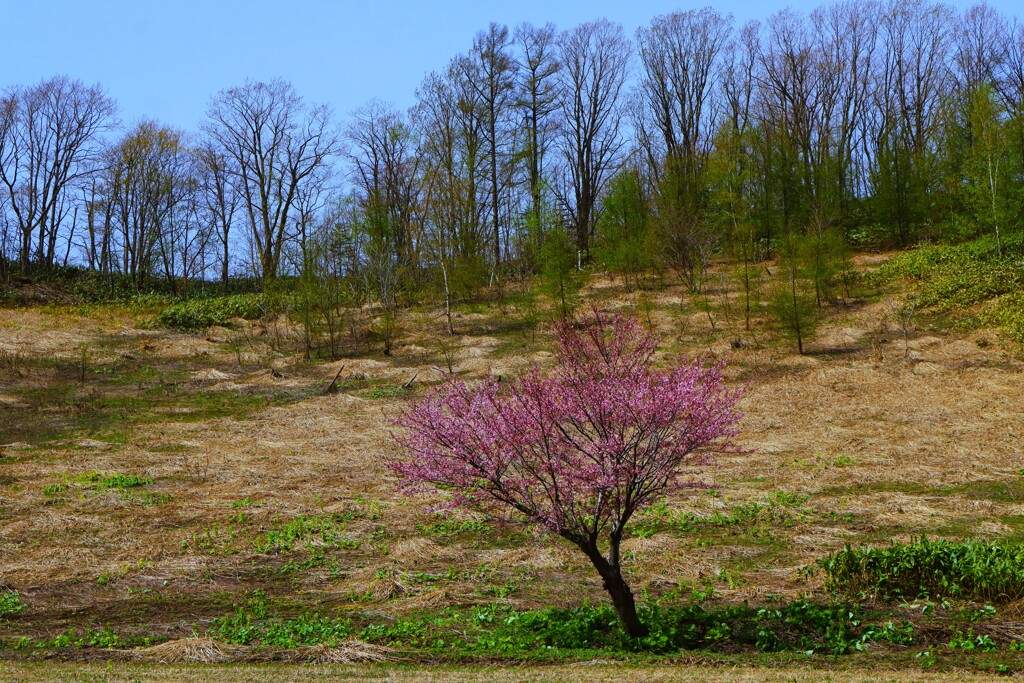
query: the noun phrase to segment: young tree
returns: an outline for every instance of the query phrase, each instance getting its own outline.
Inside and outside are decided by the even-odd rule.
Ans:
[[[398,421],[409,431],[399,440],[414,457],[389,463],[411,489],[430,484],[454,494],[453,504],[496,515],[517,514],[576,545],[590,560],[602,578],[622,624],[630,637],[644,637],[649,631],[639,619],[631,589],[622,574],[620,545],[631,517],[674,486],[701,486],[695,479],[679,477],[709,463],[705,448],[736,433],[738,392],[725,391],[721,365],[681,364],[662,372],[651,365],[657,341],[633,318],[591,316],[580,329],[566,322],[558,326],[558,369],[546,378],[536,368],[512,382],[500,383],[493,378],[471,387],[451,374],[431,396],[413,405]]]
[[[609,182],[608,189],[602,203],[602,212],[598,221],[595,253],[609,271],[622,275],[628,286],[639,286],[641,275],[655,265],[659,246],[656,241],[651,220],[649,200],[638,168],[625,167]]]

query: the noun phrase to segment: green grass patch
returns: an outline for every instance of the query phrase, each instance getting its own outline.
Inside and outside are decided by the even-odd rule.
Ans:
[[[673,531],[682,533],[707,532],[714,529],[739,531],[758,535],[771,536],[776,528],[790,528],[809,520],[814,512],[805,506],[809,496],[779,491],[760,499],[738,503],[726,508],[708,513],[699,513],[681,510],[670,510],[664,500],[648,509],[631,528],[632,535],[648,537],[660,531]],[[712,491],[711,496],[718,497],[717,491]]]
[[[106,473],[95,471],[90,471],[73,476],[67,475],[63,482],[46,485],[43,490],[44,495],[51,497],[78,491],[83,495],[95,495],[107,490],[113,489],[121,491],[134,488],[146,486],[154,483],[153,477],[123,474],[118,472]]]
[[[392,399],[403,398],[411,394],[411,388],[401,384],[383,384],[368,388],[362,393],[365,397],[373,399]]]

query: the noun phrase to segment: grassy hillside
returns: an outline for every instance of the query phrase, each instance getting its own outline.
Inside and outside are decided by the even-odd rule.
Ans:
[[[436,511],[440,498],[402,496],[383,460],[396,454],[393,419],[449,366],[465,376],[512,375],[531,365],[550,366],[549,303],[530,292],[508,292],[456,308],[450,338],[440,309],[424,303],[401,312],[393,353],[384,356],[372,310],[356,309],[338,361],[306,360],[300,329],[284,317],[232,318],[196,332],[173,331],[161,306],[53,304],[0,309],[0,598],[0,659],[11,660],[8,678],[29,680],[39,658],[240,661],[567,662],[626,661],[629,680],[657,680],[663,661],[779,667],[782,681],[793,666],[1006,672],[1024,667],[1015,643],[1024,638],[1019,601],[959,593],[892,596],[866,588],[838,594],[817,561],[844,548],[930,538],[1012,544],[1024,537],[1023,362],[1011,323],[985,313],[1020,290],[989,287],[976,296],[950,297],[965,287],[934,284],[963,271],[962,262],[919,253],[860,256],[844,297],[824,306],[821,324],[800,356],[758,302],[748,330],[731,263],[716,264],[707,292],[696,296],[675,283],[639,290],[600,276],[590,279],[580,305],[634,312],[663,337],[662,360],[695,355],[724,358],[731,385],[747,387],[738,452],[722,455],[705,476],[709,490],[665,499],[635,522],[626,546],[630,579],[656,632],[649,643],[631,643],[620,634],[597,575],[577,550],[532,528]],[[171,675],[121,664],[124,677]],[[465,678],[488,681],[486,672],[467,668]],[[372,678],[374,669],[344,671]]]

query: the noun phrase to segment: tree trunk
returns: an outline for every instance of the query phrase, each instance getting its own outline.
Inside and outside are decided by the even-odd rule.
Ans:
[[[631,638],[645,638],[649,633],[649,629],[640,621],[632,591],[622,576],[619,566],[608,561],[600,552],[594,543],[581,544],[581,547],[601,576],[604,582],[604,587],[610,596],[616,613],[623,628]]]

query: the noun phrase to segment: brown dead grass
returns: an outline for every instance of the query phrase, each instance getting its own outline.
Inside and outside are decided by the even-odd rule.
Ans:
[[[247,648],[220,643],[210,638],[198,637],[191,637],[183,639],[168,641],[158,645],[137,650],[132,653],[137,659],[165,664],[194,663],[212,664],[244,660],[248,652]]]
[[[336,645],[320,645],[301,648],[296,654],[296,660],[318,664],[354,664],[391,661],[396,659],[393,649],[356,640],[352,640]]]

